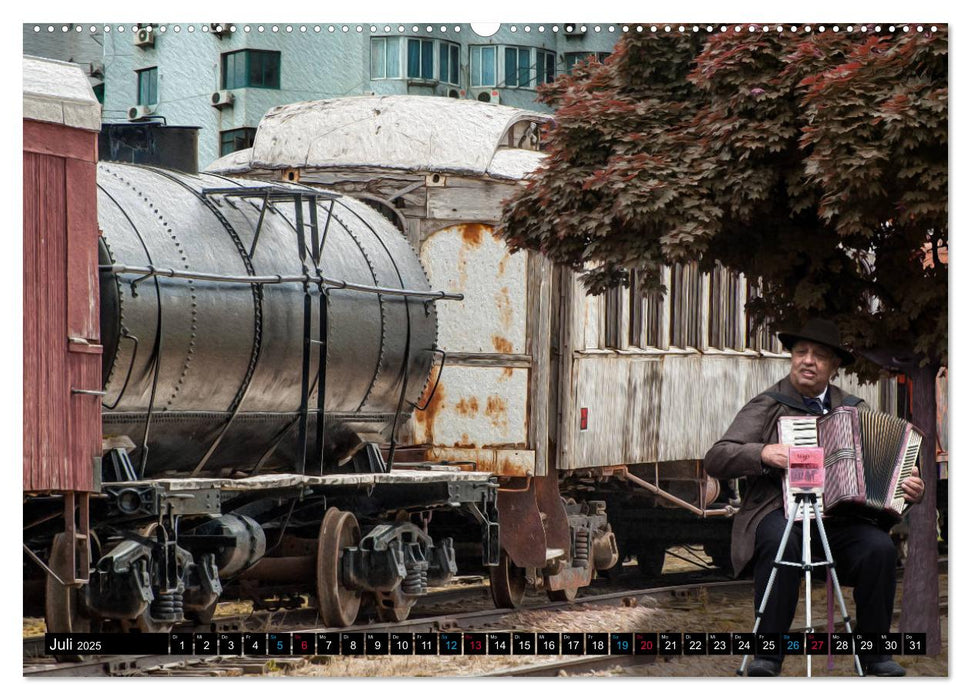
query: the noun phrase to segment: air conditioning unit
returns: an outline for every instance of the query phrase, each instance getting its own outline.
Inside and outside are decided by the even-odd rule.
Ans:
[[[142,120],[154,114],[154,110],[151,106],[145,105],[137,105],[129,108],[127,113],[128,121],[137,121]]]
[[[586,26],[579,23],[566,23],[562,25],[563,33],[568,36],[583,36],[586,32]]]
[[[499,89],[493,89],[491,90],[485,90],[480,92],[476,95],[476,99],[481,102],[496,104],[501,104]]]
[[[229,35],[231,32],[232,23],[228,22],[224,22],[222,23],[210,23],[209,26],[210,33],[220,38]]]
[[[211,93],[211,104],[214,108],[221,109],[228,106],[232,106],[234,102],[234,94],[228,90],[222,90]]]
[[[134,40],[134,45],[138,47],[145,48],[154,47],[155,39],[155,32],[150,28],[141,28],[136,32]]]

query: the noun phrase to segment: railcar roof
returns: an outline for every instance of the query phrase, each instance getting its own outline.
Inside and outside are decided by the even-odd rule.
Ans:
[[[23,118],[95,131],[101,131],[101,108],[87,79],[79,66],[71,63],[23,55]]]
[[[504,179],[521,179],[538,166],[544,156],[537,150],[509,145],[511,129],[520,124],[541,123],[551,120],[551,115],[476,101],[441,97],[403,96],[366,96],[297,103],[274,108],[261,120],[252,149],[232,154],[216,161],[206,169],[211,172],[236,173],[289,168],[343,170],[359,168],[448,173]]]

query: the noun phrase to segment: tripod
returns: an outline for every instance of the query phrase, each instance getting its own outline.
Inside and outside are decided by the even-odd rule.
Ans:
[[[803,568],[805,576],[805,614],[807,631],[812,633],[811,588],[811,574],[814,567],[823,566],[828,569],[848,634],[852,632],[849,618],[838,580],[816,492],[797,492],[793,494],[795,498],[795,507],[791,509],[781,541],[775,558],[766,589],[757,612],[753,633],[757,633],[780,567],[791,566]],[[783,560],[784,552],[798,514],[802,512],[802,562],[794,562]],[[825,556],[825,560],[817,562],[812,561],[810,538],[810,507],[815,516],[815,520]],[[746,653],[736,674],[743,676],[750,656]],[[863,676],[862,666],[858,655],[853,655],[857,674]],[[807,652],[807,677],[812,676],[811,657]]]

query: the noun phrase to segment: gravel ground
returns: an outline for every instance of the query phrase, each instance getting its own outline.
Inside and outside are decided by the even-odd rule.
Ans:
[[[750,594],[712,589],[687,597],[664,594],[628,600],[628,606],[583,604],[581,600],[569,610],[555,612],[526,610],[508,615],[495,631],[526,630],[540,632],[733,632],[750,631],[754,621]],[[380,657],[316,657],[298,665],[269,672],[271,676],[350,678],[386,677],[439,678],[461,678],[552,660],[558,657],[485,657],[467,656],[409,657],[384,656]],[[610,669],[586,675],[592,677],[638,678],[643,677],[692,678],[733,678],[741,659],[734,656],[682,656],[634,667]],[[947,678],[948,674],[948,617],[942,618],[943,651],[936,657],[897,657],[910,676]],[[835,657],[835,669],[828,670],[826,657],[813,658],[813,676],[853,677],[852,657]],[[825,630],[825,590],[823,584],[815,584],[813,590],[813,619],[818,630]],[[791,658],[784,665],[783,676],[798,677],[806,675],[805,658]],[[664,573],[690,570],[693,566],[674,556],[668,556]],[[24,635],[43,633],[43,621],[24,618]],[[947,575],[940,575],[941,595],[948,595]],[[844,597],[852,615],[852,590],[844,587]],[[241,612],[229,604],[221,604],[220,613]],[[805,617],[801,602],[795,617],[797,626]]]

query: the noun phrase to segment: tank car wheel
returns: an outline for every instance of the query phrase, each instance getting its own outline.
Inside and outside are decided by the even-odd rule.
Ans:
[[[575,600],[578,593],[579,587],[573,586],[558,590],[551,590],[547,589],[547,594],[550,601],[555,602],[571,602]]]
[[[45,601],[45,622],[48,633],[86,633],[92,631],[91,620],[81,614],[83,600],[82,589],[64,586],[48,573],[46,580]],[[69,558],[71,545],[66,533],[58,533],[53,539],[48,566],[62,578],[67,575],[73,579],[73,572],[69,575],[66,569]]]
[[[413,606],[417,600],[417,596],[410,596],[403,593],[399,587],[390,593],[380,592],[375,592],[375,601],[377,616],[381,622],[402,622],[407,619]]]
[[[343,627],[351,625],[356,619],[361,603],[361,592],[344,588],[340,576],[340,566],[343,548],[358,544],[361,538],[360,528],[354,514],[330,507],[322,520],[318,542],[316,594],[318,610],[325,625],[329,627]]]
[[[489,568],[490,590],[496,608],[519,608],[522,604],[525,595],[526,583],[526,573],[524,568],[517,567],[510,558],[505,549],[501,550],[498,566]]]
[[[654,577],[658,576],[662,573],[666,552],[665,546],[661,543],[651,543],[642,546],[637,552],[637,563],[639,571],[642,575]]]

